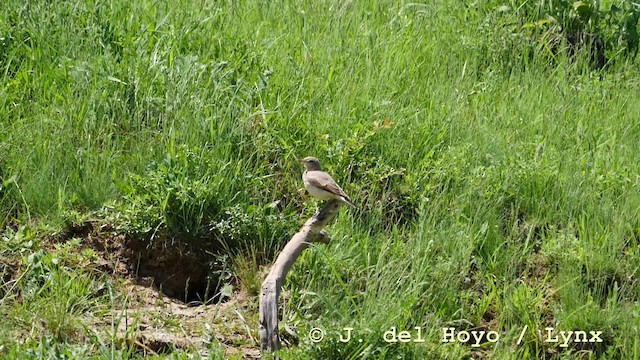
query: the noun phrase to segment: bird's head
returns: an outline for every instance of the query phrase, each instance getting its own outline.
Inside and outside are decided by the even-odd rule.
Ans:
[[[305,157],[305,158],[300,160],[300,161],[304,166],[307,171],[321,170],[321,166],[319,161],[317,158],[313,157]]]

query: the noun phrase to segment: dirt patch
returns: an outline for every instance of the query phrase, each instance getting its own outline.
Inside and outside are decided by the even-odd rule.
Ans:
[[[516,265],[516,273],[521,280],[531,285],[535,285],[543,282],[546,278],[554,276],[559,272],[558,264],[552,261],[547,255],[540,252],[535,252],[527,257],[523,257],[522,261]]]
[[[176,350],[185,350],[194,351],[206,359],[211,348],[223,349],[226,358],[233,355],[241,355],[243,359],[259,359],[260,353],[256,331],[251,329],[257,329],[257,311],[251,307],[251,300],[242,294],[237,294],[227,302],[193,307],[165,296],[155,289],[139,285],[130,280],[125,280],[122,284],[122,297],[110,314],[102,318],[93,320],[92,327],[102,338],[111,338],[114,334],[119,343],[130,347],[143,356],[171,353]]]
[[[81,238],[83,246],[89,247],[95,251],[100,259],[99,267],[101,271],[111,274],[115,274],[136,279],[149,279],[151,284],[165,295],[185,302],[196,301],[202,303],[213,301],[219,283],[218,279],[213,276],[212,255],[196,247],[183,242],[159,238],[151,240],[140,239],[116,232],[110,225],[102,224],[95,222],[87,222],[69,227],[66,231],[51,239],[54,244],[64,242],[74,238]]]
[[[15,258],[11,257],[0,256],[0,297],[4,297],[6,292],[8,288],[12,282],[16,277],[19,269],[20,263],[20,259],[16,257]]]
[[[217,291],[217,285],[225,285],[218,282],[214,283],[211,278],[210,255],[184,245],[170,244],[165,241],[145,242],[117,232],[111,226],[92,222],[87,222],[73,227],[55,237],[46,240],[52,249],[58,244],[65,243],[75,238],[82,239],[79,246],[92,249],[96,255],[95,263],[90,267],[94,272],[111,274],[120,290],[110,315],[86,320],[95,331],[108,339],[115,335],[119,343],[133,348],[143,356],[168,353],[178,349],[195,351],[206,358],[211,348],[223,349],[226,357],[239,356],[245,359],[258,359],[260,354],[257,336],[258,313],[255,300],[246,295],[231,291]]]

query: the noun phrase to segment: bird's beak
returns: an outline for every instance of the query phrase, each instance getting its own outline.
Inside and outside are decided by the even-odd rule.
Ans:
[[[296,160],[299,162],[302,163],[304,162],[304,159],[302,158],[300,158]]]

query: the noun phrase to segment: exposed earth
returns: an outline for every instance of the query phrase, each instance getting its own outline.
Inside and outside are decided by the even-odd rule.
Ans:
[[[144,355],[170,352],[177,349],[196,351],[206,358],[210,348],[217,347],[224,350],[225,358],[260,359],[259,341],[257,337],[257,301],[252,301],[250,296],[241,291],[234,291],[233,278],[224,283],[219,280],[215,285],[208,273],[209,268],[194,251],[167,246],[166,242],[157,241],[151,246],[144,246],[142,242],[116,232],[110,226],[93,222],[85,222],[46,240],[50,251],[57,251],[60,245],[77,239],[81,248],[90,248],[95,254],[92,263],[84,265],[97,274],[108,274],[118,290],[119,294],[113,304],[110,315],[103,318],[93,317],[84,321],[86,325],[93,325],[93,331],[108,337],[115,330],[118,340],[134,345]]]

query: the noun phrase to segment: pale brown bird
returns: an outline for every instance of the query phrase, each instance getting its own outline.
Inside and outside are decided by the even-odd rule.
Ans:
[[[345,192],[341,189],[330,175],[322,170],[319,160],[314,157],[307,157],[299,161],[303,163],[305,170],[302,176],[305,188],[313,196],[323,200],[336,199],[345,203],[354,208],[356,207]]]

